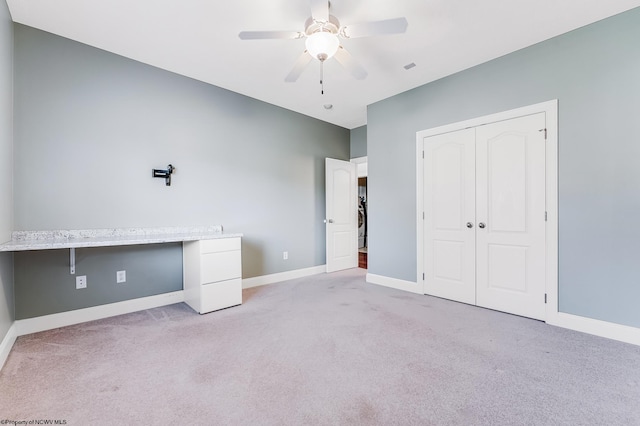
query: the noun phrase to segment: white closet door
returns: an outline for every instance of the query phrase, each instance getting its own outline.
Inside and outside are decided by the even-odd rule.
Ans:
[[[425,293],[470,304],[475,304],[475,181],[475,129],[467,129],[424,139],[424,187],[425,235],[424,239]]]
[[[477,305],[506,312],[537,319],[545,319],[544,295],[545,291],[545,139],[544,135],[545,121],[544,112],[535,115],[494,123],[476,128],[476,255],[477,259],[476,292]]]

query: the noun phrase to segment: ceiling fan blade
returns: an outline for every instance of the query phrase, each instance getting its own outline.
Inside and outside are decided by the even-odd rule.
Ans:
[[[312,59],[311,55],[305,50],[295,63],[293,68],[290,72],[285,78],[285,82],[295,82],[299,77]]]
[[[311,11],[312,17],[315,21],[324,22],[329,22],[329,0],[311,0]]]
[[[344,47],[340,46],[334,56],[334,58],[358,80],[362,80],[366,78],[368,74],[364,68],[360,64],[355,61],[351,55]]]
[[[304,37],[303,33],[296,31],[243,31],[239,33],[239,38],[243,40],[270,39],[298,39]]]
[[[346,38],[354,38],[379,35],[404,33],[406,31],[408,24],[406,18],[402,17],[403,18],[398,18],[347,25],[342,28],[340,32],[341,35]]]

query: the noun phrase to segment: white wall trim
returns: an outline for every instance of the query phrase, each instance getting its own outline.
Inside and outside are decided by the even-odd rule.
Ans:
[[[569,329],[619,341],[640,346],[640,328],[632,327],[595,319],[560,312],[546,319],[547,324]]]
[[[86,308],[15,321],[14,325],[16,329],[15,332],[19,336],[100,319],[139,311],[182,302],[184,301],[184,295],[182,290],[174,292],[134,299],[103,305]]]
[[[421,289],[421,294],[425,294],[424,265],[424,177],[424,146],[423,139],[428,136],[424,136],[426,131],[416,133],[416,245],[417,264],[416,277],[417,283]]]
[[[18,336],[16,330],[15,321],[11,326],[0,344],[0,370],[2,369],[16,340]]]
[[[424,130],[417,132],[420,142],[423,138],[447,133],[471,127],[475,127],[497,122],[508,120],[547,111],[553,110],[557,111],[558,100],[556,99],[505,111],[496,113],[463,121],[448,124]],[[555,117],[558,117],[556,112]]]
[[[558,314],[559,310],[558,296],[559,292],[558,269],[559,271],[558,252],[558,152],[558,101],[554,100],[541,105],[545,105],[545,115],[547,131],[547,147],[545,156],[546,200],[546,206],[547,218],[545,234],[546,244],[545,250],[546,254],[545,264],[546,268],[546,293],[547,297],[546,316],[546,321]]]
[[[368,273],[367,273],[366,277],[366,281],[369,283],[383,286],[418,294],[424,294],[422,290],[422,286],[415,282],[408,281],[384,276]]]
[[[242,285],[243,289],[255,287],[304,277],[320,274],[326,272],[326,264],[312,267],[289,271],[244,279]]]
[[[353,158],[349,161],[356,164],[357,177],[359,178],[368,176],[368,158],[369,157],[365,156],[361,157]]]

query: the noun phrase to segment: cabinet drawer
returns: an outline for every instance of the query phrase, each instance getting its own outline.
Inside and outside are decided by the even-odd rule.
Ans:
[[[200,242],[200,250],[201,254],[221,252],[241,249],[241,238],[218,238],[220,239],[202,240]]]
[[[242,279],[235,279],[226,281],[204,285],[201,288],[201,308],[200,313],[205,313],[241,304],[242,302]]]
[[[216,253],[201,254],[200,275],[200,283],[204,284],[237,278],[241,278],[241,252],[238,250],[234,251],[228,251]]]

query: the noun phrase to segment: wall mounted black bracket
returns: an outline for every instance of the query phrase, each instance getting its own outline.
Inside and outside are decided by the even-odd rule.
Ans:
[[[164,178],[165,178],[166,186],[170,186],[171,184],[171,175],[176,169],[175,167],[170,164],[169,164],[166,170],[157,169],[153,169],[153,177]]]

